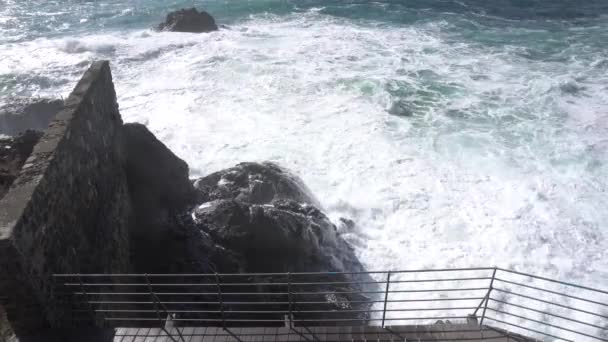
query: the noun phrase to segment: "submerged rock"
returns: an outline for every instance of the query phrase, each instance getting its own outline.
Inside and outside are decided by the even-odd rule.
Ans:
[[[63,107],[63,100],[43,99],[17,98],[9,100],[7,104],[0,106],[0,134],[8,135],[12,136],[28,130],[37,130],[42,131],[46,129],[54,117]]]
[[[183,9],[169,13],[166,18],[165,22],[161,23],[157,28],[160,30],[179,32],[204,33],[218,30],[218,28],[213,17],[208,13],[204,11],[199,12],[196,8],[190,8],[188,9]]]
[[[388,110],[388,113],[392,115],[409,117],[413,115],[413,111],[410,107],[408,103],[403,100],[398,100],[393,102]]]
[[[30,155],[34,147],[40,139],[43,133],[36,131],[28,130],[18,136],[0,139],[0,198],[4,197],[13,182],[19,174],[27,159]]]

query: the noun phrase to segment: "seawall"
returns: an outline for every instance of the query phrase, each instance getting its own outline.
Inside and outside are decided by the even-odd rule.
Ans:
[[[54,305],[57,298],[53,291],[52,273],[119,273],[129,271],[129,223],[132,216],[127,181],[124,170],[125,158],[122,133],[122,125],[108,61],[93,63],[65,102],[65,108],[58,113],[36,146],[7,194],[0,201],[0,301],[15,332],[18,336],[51,327],[60,327],[64,313],[59,305]]]

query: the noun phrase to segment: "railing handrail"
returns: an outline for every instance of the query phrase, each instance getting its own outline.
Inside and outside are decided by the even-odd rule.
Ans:
[[[481,318],[478,322],[480,329],[490,323],[516,328],[539,335],[570,341],[584,337],[596,341],[607,341],[608,325],[592,319],[608,319],[602,308],[607,307],[608,291],[498,267],[473,267],[467,268],[356,272],[247,273],[181,274],[53,274],[54,279],[60,288],[56,292],[71,296],[74,305],[84,304],[87,308],[71,310],[79,321],[87,312],[110,325],[114,322],[169,322],[196,324],[218,324],[230,333],[229,324],[250,324],[283,323],[292,328],[296,325],[305,326],[321,323],[325,324],[377,322],[381,328],[400,322]],[[337,309],[325,308],[331,303],[326,296],[347,296],[344,302],[355,307]],[[546,304],[549,308],[530,307],[525,301],[534,301]],[[588,306],[583,308],[568,304],[572,300],[580,301]],[[419,277],[432,272],[451,275],[445,278],[438,275]],[[549,288],[543,282],[561,285],[560,289]],[[454,276],[453,272],[476,272],[475,276],[468,274]],[[584,297],[571,291],[586,291]],[[600,298],[589,299],[589,291]],[[483,295],[471,295],[479,291],[485,291]],[[598,333],[582,329],[596,328]],[[268,282],[260,281],[264,277],[271,277]],[[517,322],[509,321],[509,317],[518,318]],[[371,285],[383,287],[373,291]],[[447,304],[433,307],[435,302]],[[375,276],[379,281],[372,281],[370,276]],[[556,323],[546,317],[560,321]],[[185,297],[190,300],[176,300]],[[463,305],[453,305],[457,301]],[[566,312],[553,312],[558,309]]]

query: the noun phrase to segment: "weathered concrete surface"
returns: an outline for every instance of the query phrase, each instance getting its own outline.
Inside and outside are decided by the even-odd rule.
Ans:
[[[55,304],[56,299],[51,274],[56,273],[94,272],[99,273],[118,273],[129,271],[128,238],[128,226],[131,214],[127,182],[123,166],[125,162],[122,140],[122,125],[108,62],[95,62],[85,74],[65,103],[64,109],[58,113],[26,162],[10,190],[0,202],[0,293],[4,295],[1,302],[15,332],[19,335],[41,330],[49,326],[60,326],[64,313],[61,306]]]
[[[242,341],[277,342],[320,341],[343,342],[378,342],[429,341],[442,342],[456,341],[497,342],[530,342],[535,341],[520,335],[512,334],[485,326],[481,327],[475,323],[438,323],[429,325],[407,326],[389,326],[384,328],[375,326],[307,327],[282,328],[272,327],[246,328],[230,328],[230,333],[220,327],[194,327],[172,328],[167,331],[178,342],[183,335],[185,341],[194,342],[212,341],[217,342],[235,342]],[[118,328],[113,342],[132,341],[130,340],[151,342],[170,341],[166,332],[159,328]]]

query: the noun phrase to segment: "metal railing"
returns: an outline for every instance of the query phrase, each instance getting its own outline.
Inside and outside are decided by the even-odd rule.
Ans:
[[[350,326],[369,325],[387,328],[394,326],[435,324],[439,321],[461,322],[474,321],[480,329],[493,328],[526,336],[538,340],[589,341],[608,341],[608,291],[601,290],[496,267],[370,272],[333,272],[224,274],[55,274],[56,290],[64,299],[69,314],[65,319],[72,324],[93,324],[115,327],[121,326],[170,328],[174,326],[186,327],[205,326],[220,327],[229,332],[231,327],[255,327],[274,326],[305,327],[346,325]]]

